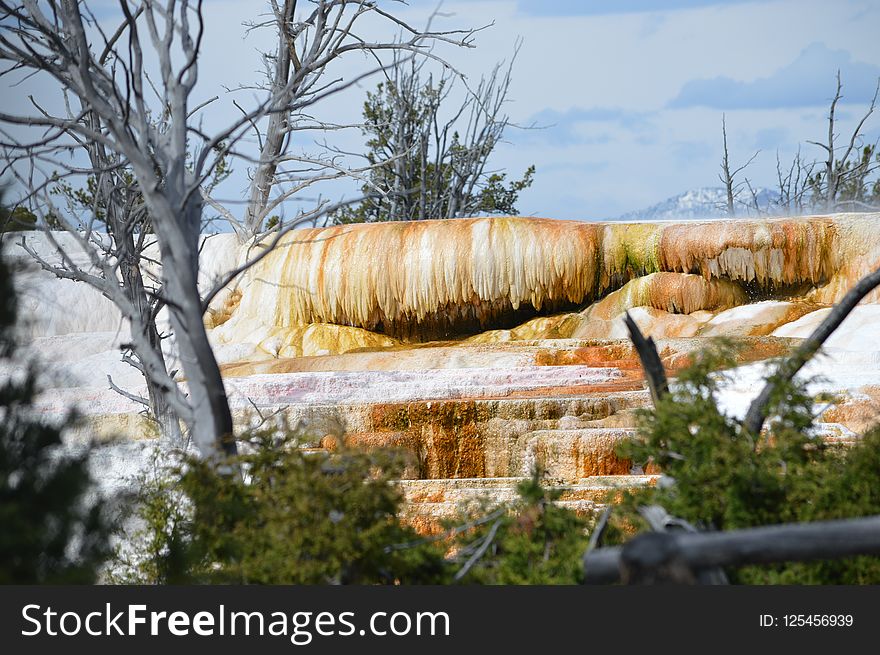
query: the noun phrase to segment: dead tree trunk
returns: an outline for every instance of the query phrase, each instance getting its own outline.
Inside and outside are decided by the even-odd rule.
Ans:
[[[726,199],[725,209],[728,217],[735,217],[736,213],[736,203],[737,197],[741,191],[744,183],[736,183],[736,176],[749,166],[757,156],[760,151],[755,152],[747,162],[734,170],[731,170],[729,155],[726,127],[726,118],[724,114],[722,116],[722,125],[723,147],[720,180],[724,186]]]
[[[653,402],[655,406],[668,391],[668,382],[663,365],[652,337],[645,338],[630,314],[626,311],[624,321],[642,366]]]
[[[109,154],[103,144],[92,142],[87,147],[91,165],[98,173],[95,178],[94,214],[102,208],[111,245],[109,255],[115,260],[121,282],[121,292],[126,298],[130,309],[128,318],[132,337],[130,348],[133,357],[123,357],[143,374],[147,390],[148,409],[158,426],[161,434],[177,442],[181,440],[180,417],[169,400],[169,379],[166,361],[156,320],[160,305],[155,293],[148,293],[141,266],[145,248],[145,235],[151,227],[148,215],[140,205],[138,194],[124,177],[124,168],[120,171],[117,158]],[[84,119],[93,131],[102,131],[101,119],[86,108]],[[109,378],[110,385],[125,395],[132,396],[117,388]]]
[[[203,309],[198,284],[198,255],[202,208],[202,197],[195,193],[186,194],[185,190],[193,188],[190,176],[182,170],[167,177],[163,195],[152,192],[145,193],[145,200],[151,216],[164,218],[154,219],[162,262],[163,289],[185,377],[191,414],[190,434],[202,453],[209,456],[235,453],[232,417],[219,367],[208,339],[203,317]],[[174,171],[176,163],[169,161],[165,163],[170,171]],[[182,207],[182,211],[177,212],[175,207]],[[168,220],[173,215],[179,220]]]
[[[823,344],[840,325],[860,301],[875,288],[880,285],[880,268],[860,280],[831,311],[814,332],[795,349],[794,353],[782,362],[775,373],[771,376],[758,396],[753,400],[743,421],[743,428],[754,435],[759,435],[767,416],[774,391],[779,384],[791,381],[806,363],[816,354]]]

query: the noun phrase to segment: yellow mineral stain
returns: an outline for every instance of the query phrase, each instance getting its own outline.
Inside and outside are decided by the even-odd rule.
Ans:
[[[644,278],[601,307],[610,315],[615,308],[641,306],[678,314],[691,314],[694,308],[716,311],[744,301],[738,284],[754,293],[772,293],[788,287],[812,287],[811,302],[832,303],[854,281],[880,262],[880,231],[875,229],[878,214],[678,223],[587,223],[516,217],[483,218],[337,226],[293,231],[282,240],[281,246],[252,268],[241,283],[242,296],[230,319],[213,323],[234,331],[247,331],[253,322],[282,329],[318,323],[357,327],[413,342],[465,335],[503,327],[511,332],[494,336],[495,341],[530,338],[573,329],[560,319],[509,329],[533,316],[591,302],[637,278]],[[701,276],[707,284],[665,275],[673,272]]]
[[[690,314],[700,310],[721,311],[749,302],[746,293],[739,285],[725,279],[712,279],[708,280],[698,275],[660,272],[643,276],[628,282],[620,289],[609,294],[582,313],[585,318],[611,319],[628,310],[637,307],[649,307],[674,314]]]
[[[324,355],[336,355],[355,351],[388,348],[399,345],[399,341],[385,335],[358,328],[341,325],[325,324],[296,325],[287,327],[269,326],[254,321],[239,322],[234,332],[228,330],[226,325],[222,325],[213,331],[213,337],[221,343],[256,343],[260,355],[258,359],[277,359],[294,358]],[[248,375],[256,373],[256,367],[246,362],[224,367],[224,373],[237,376]],[[268,369],[260,372],[284,372],[280,370],[271,370],[271,365]]]
[[[205,317],[205,326],[210,329],[218,327],[228,321],[239,304],[241,300],[242,294],[241,289],[236,288],[229,292],[219,308],[209,308]]]
[[[821,420],[830,423],[839,423],[857,434],[862,435],[871,429],[880,425],[880,386],[867,386],[862,388],[857,392],[843,398],[836,404],[823,413]]]

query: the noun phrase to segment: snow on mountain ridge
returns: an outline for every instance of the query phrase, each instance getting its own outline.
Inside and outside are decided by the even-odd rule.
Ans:
[[[703,187],[689,190],[643,209],[627,212],[612,220],[673,220],[680,219],[721,218],[727,216],[726,190],[722,187]],[[755,189],[759,207],[766,214],[772,210],[779,197],[778,191],[759,187]],[[736,200],[736,211],[738,216],[751,216],[756,214],[749,193],[740,192]]]

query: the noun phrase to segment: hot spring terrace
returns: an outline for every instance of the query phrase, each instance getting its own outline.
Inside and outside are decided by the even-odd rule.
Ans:
[[[393,446],[406,452],[407,466],[401,484],[409,500],[408,517],[428,532],[460,502],[484,494],[503,500],[536,463],[545,469],[548,483],[563,487],[562,502],[587,513],[602,505],[619,486],[651,484],[656,473],[616,456],[615,445],[635,432],[635,410],[649,404],[642,373],[620,318],[628,310],[645,334],[655,337],[663,362],[672,375],[714,336],[733,336],[742,341],[740,365],[722,392],[721,403],[733,414],[743,413],[767,365],[808,335],[852,284],[880,265],[880,214],[849,214],[795,218],[675,223],[585,223],[513,217],[340,226],[296,231],[215,299],[205,318],[238,425],[245,427],[256,413],[280,412],[305,427],[307,448],[334,449],[341,440],[367,446]],[[110,303],[90,289],[31,269],[19,282],[32,319],[26,329],[33,349],[52,374],[41,400],[41,411],[58,416],[75,402],[90,421],[73,439],[126,434],[129,441],[107,448],[101,474],[109,489],[141,465],[154,440],[135,404],[109,390],[105,376],[135,392],[142,383],[135,372],[119,361],[118,344],[126,339],[127,327]],[[825,375],[811,390],[839,392],[841,401],[824,411],[822,429],[828,439],[847,442],[857,438],[880,413],[880,297],[875,290],[826,344],[826,354],[805,372]],[[230,234],[206,238],[202,268],[203,284],[253,254],[260,245],[239,246]],[[49,245],[35,234],[29,238],[44,253]]]

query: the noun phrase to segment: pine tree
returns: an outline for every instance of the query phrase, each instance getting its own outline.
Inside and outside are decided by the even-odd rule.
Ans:
[[[534,165],[528,167],[519,180],[507,180],[507,173],[488,170],[488,159],[501,140],[509,119],[501,113],[510,79],[510,70],[500,78],[498,67],[458,109],[450,108],[448,100],[452,86],[449,78],[421,80],[421,66],[413,63],[408,69],[401,64],[394,66],[391,77],[367,95],[363,110],[363,134],[368,137],[365,158],[371,167],[361,191],[366,198],[358,204],[341,209],[333,215],[333,221],[340,223],[416,220],[464,217],[482,214],[515,215],[520,192],[532,185],[535,170]],[[448,118],[440,118],[450,111]]]

